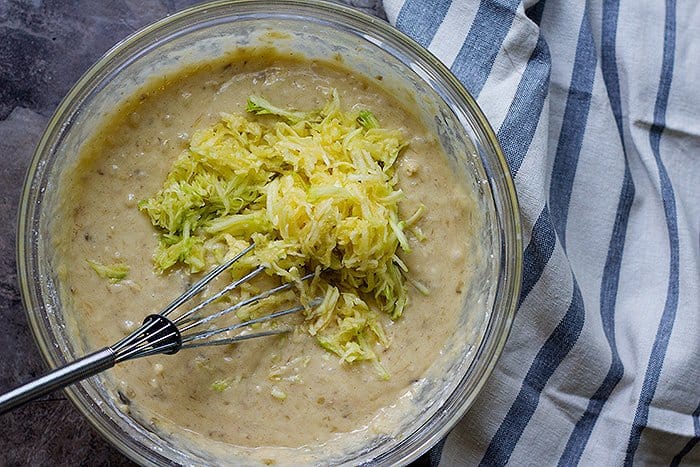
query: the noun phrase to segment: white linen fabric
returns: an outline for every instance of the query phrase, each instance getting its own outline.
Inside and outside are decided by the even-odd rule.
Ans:
[[[511,169],[521,205],[524,230],[524,276],[516,319],[502,358],[474,406],[430,458],[444,465],[667,465],[700,464],[700,147],[700,2],[689,0],[529,0],[383,0],[389,21],[439,57],[474,95],[496,131]]]

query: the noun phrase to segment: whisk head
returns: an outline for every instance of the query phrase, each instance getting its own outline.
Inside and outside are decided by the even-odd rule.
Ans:
[[[129,335],[110,347],[116,356],[116,363],[160,353],[173,354],[185,348],[232,344],[243,340],[286,333],[290,331],[288,327],[222,337],[222,335],[254,325],[299,312],[304,309],[304,305],[298,305],[255,318],[218,327],[213,327],[220,318],[257,303],[262,300],[292,288],[295,284],[291,282],[266,290],[254,296],[247,298],[216,312],[203,313],[206,307],[258,276],[266,269],[260,265],[241,278],[233,281],[216,293],[205,300],[181,313],[175,312],[197,295],[213,280],[254,248],[254,243],[237,255],[215,268],[157,314],[148,315],[142,325]],[[322,299],[317,298],[310,301],[307,306],[317,306]],[[301,282],[311,278],[316,274],[311,273],[301,278]]]

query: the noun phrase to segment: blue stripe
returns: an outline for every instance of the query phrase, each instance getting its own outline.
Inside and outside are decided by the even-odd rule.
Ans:
[[[541,24],[541,20],[543,15],[545,1],[541,0],[528,8],[526,11],[526,15],[532,22],[538,26]]]
[[[515,178],[533,140],[540,118],[549,86],[551,67],[551,55],[545,39],[540,35],[526,66],[511,104],[497,135],[512,175]],[[544,209],[533,226],[532,237],[524,253],[523,260],[523,276],[518,308],[540,278],[555,246],[556,234],[551,228]],[[542,0],[536,5],[537,15],[541,15],[546,0]]]
[[[673,459],[670,464],[671,467],[675,467],[679,466],[684,457],[697,445],[700,440],[700,404],[693,413],[694,435],[682,449]]]
[[[609,369],[602,383],[590,399],[586,410],[575,426],[569,438],[558,466],[577,465],[581,456],[604,405],[612,392],[624,375],[624,368],[616,346],[615,333],[615,306],[618,288],[621,261],[624,248],[624,241],[630,212],[635,192],[629,169],[626,167],[615,222],[603,273],[600,303],[603,329],[611,351],[612,359]]]
[[[551,55],[547,44],[541,33],[517,87],[516,93],[497,135],[512,175],[515,178],[531,144],[539,121],[549,87],[551,67]],[[540,278],[555,246],[556,236],[550,225],[544,209],[533,226],[532,237],[524,253],[523,260],[523,276],[518,308]],[[533,7],[537,9],[536,15],[541,16],[546,0],[542,0]]]
[[[566,229],[570,200],[590,106],[597,59],[595,45],[588,13],[585,9],[579,33],[571,82],[569,88],[563,119],[562,129],[556,150],[551,179],[549,204],[552,219],[563,248],[566,249]]]
[[[623,130],[622,112],[616,54],[616,38],[619,9],[619,3],[615,0],[605,0],[603,4],[601,54],[601,68],[611,107],[617,126],[625,162],[623,180],[616,215],[601,282],[600,311],[603,328],[611,353],[611,365],[603,381],[591,398],[586,410],[575,426],[568,440],[559,462],[560,466],[578,464],[603,407],[614,389],[622,378],[624,373],[624,368],[617,348],[615,336],[615,308],[622,260],[629,217],[635,194],[635,189],[629,168]]]
[[[541,392],[549,379],[576,342],[583,326],[584,306],[580,290],[575,278],[572,273],[573,287],[573,294],[571,303],[565,315],[539,351],[523,382],[519,393],[488,447],[481,461],[480,466],[505,465],[508,461],[519,439],[530,420],[538,404]]]
[[[625,465],[632,465],[635,453],[640,442],[641,434],[648,420],[649,408],[656,390],[675,319],[679,295],[679,239],[674,191],[660,154],[660,142],[665,124],[665,117],[673,74],[675,46],[675,15],[676,9],[675,0],[666,0],[666,9],[662,67],[654,114],[654,123],[650,129],[649,140],[658,170],[664,211],[669,237],[670,256],[669,273],[666,302],[652,348],[626,450]]]
[[[507,34],[511,27],[519,0],[482,0],[480,4],[468,34],[452,66],[452,71],[472,95],[478,96],[481,91],[486,80],[491,72],[495,59]]]
[[[553,252],[556,242],[556,234],[549,219],[548,214],[546,209],[544,209],[533,226],[532,236],[528,245],[523,254],[523,274],[521,292],[518,304],[518,309],[541,277],[544,270]]]
[[[430,44],[440,25],[444,19],[451,4],[451,0],[436,0],[429,2],[422,0],[406,0],[400,11],[396,21],[396,27],[400,29],[409,35],[423,46],[427,48]]]
[[[601,57],[601,69],[611,107],[619,133],[623,151],[625,155],[625,166],[628,167],[627,158],[627,154],[624,136],[622,113],[621,96],[619,84],[619,77],[617,68],[616,45],[616,39],[619,11],[619,0],[604,0],[603,5],[602,30]]]
[[[481,461],[481,465],[503,465],[508,461],[517,443],[535,411],[539,402],[540,394],[547,382],[571,350],[577,341],[585,321],[585,309],[578,283],[572,273],[573,290],[572,301],[564,316],[537,354],[524,379],[519,392],[505,417],[491,441]],[[573,171],[563,169],[568,167],[563,159],[574,160],[574,169],[580,153],[583,133],[588,114],[596,62],[597,63],[588,13],[584,11],[580,29],[570,89],[566,104],[563,123],[555,157],[555,166],[559,165],[559,176],[570,176],[569,187],[573,182]],[[570,196],[556,201],[557,213],[566,218]],[[542,228],[556,229],[557,223],[550,219],[551,210],[545,215],[546,207],[541,216],[546,216],[541,224]],[[533,243],[538,238],[547,236],[533,229]],[[524,283],[524,289],[527,294],[534,284]],[[562,188],[553,182],[553,191]]]
[[[546,96],[549,88],[551,65],[551,58],[548,46],[542,36],[540,35],[517,88],[516,93],[497,135],[510,169],[512,176],[515,177],[524,159],[526,152],[522,148],[528,148],[533,138],[540,119]]]

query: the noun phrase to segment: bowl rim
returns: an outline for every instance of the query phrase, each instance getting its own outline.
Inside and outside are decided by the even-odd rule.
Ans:
[[[389,38],[407,48],[416,57],[424,62],[466,105],[478,128],[484,134],[488,149],[496,156],[498,172],[487,176],[493,197],[498,192],[492,188],[494,183],[502,186],[502,201],[507,209],[497,212],[501,243],[501,266],[494,304],[501,303],[503,318],[495,326],[490,315],[483,339],[490,333],[495,333],[498,337],[487,350],[487,359],[474,388],[461,403],[451,418],[429,437],[425,437],[402,462],[409,463],[427,451],[450,431],[471,406],[495,367],[509,335],[516,312],[522,277],[522,230],[519,205],[515,187],[507,162],[495,133],[477,102],[446,66],[423,46],[385,21],[348,6],[325,0],[214,0],[186,8],[143,27],[115,44],[81,76],[61,101],[52,115],[35,149],[24,180],[16,229],[16,260],[23,306],[35,341],[45,362],[52,369],[59,364],[46,330],[37,313],[33,312],[35,304],[30,264],[32,237],[36,235],[33,197],[38,176],[43,175],[45,159],[41,155],[50,154],[57,135],[61,135],[67,117],[73,115],[94,84],[99,82],[125,51],[138,45],[155,33],[208,10],[230,8],[233,14],[236,7],[254,6],[274,14],[270,6],[297,9],[312,16],[322,14],[334,16],[335,21],[350,20],[356,28],[369,28],[373,34]],[[129,458],[140,463],[152,463],[153,459],[144,456],[111,435],[105,420],[93,415],[76,389],[71,386],[64,391],[73,404],[102,436]],[[503,229],[501,214],[510,227],[510,231]],[[402,61],[393,51],[386,51]]]

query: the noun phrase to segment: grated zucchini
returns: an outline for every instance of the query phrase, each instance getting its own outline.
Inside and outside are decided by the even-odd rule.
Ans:
[[[338,355],[343,362],[372,361],[381,377],[388,377],[374,350],[377,345],[385,347],[390,345],[379,320],[379,312],[398,320],[407,304],[405,266],[397,257],[397,249],[411,252],[406,230],[423,212],[424,207],[407,221],[400,219],[398,205],[404,194],[397,187],[396,160],[405,144],[400,131],[380,128],[376,117],[368,110],[351,113],[342,112],[338,93],[333,89],[326,107],[312,113],[280,109],[261,97],[250,96],[247,107],[248,114],[267,115],[264,119],[251,116],[222,113],[218,123],[193,134],[189,147],[177,158],[160,192],[138,204],[159,231],[159,245],[154,255],[155,265],[161,272],[180,264],[195,273],[236,254],[254,241],[256,250],[234,266],[234,273],[243,274],[258,265],[265,265],[270,273],[287,280],[297,280],[304,271],[323,271],[323,275],[305,287],[304,296],[324,296],[322,304],[306,312],[307,329],[325,349]]]
[[[113,283],[119,282],[127,277],[130,267],[125,263],[114,263],[109,265],[105,265],[96,261],[87,259],[86,261],[90,266],[101,278],[108,279]]]

